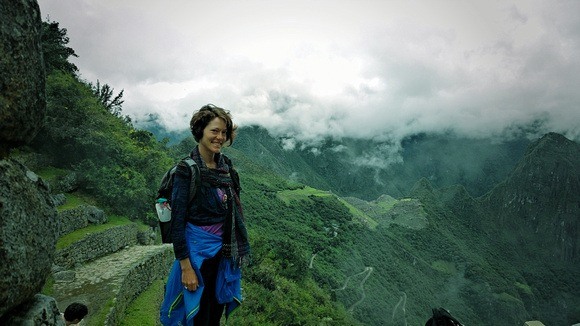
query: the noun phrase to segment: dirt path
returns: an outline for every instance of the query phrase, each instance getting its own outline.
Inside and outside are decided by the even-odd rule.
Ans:
[[[361,296],[358,301],[352,304],[347,310],[351,313],[353,312],[354,308],[365,300],[366,296],[365,290],[364,289],[364,285],[366,281],[373,271],[373,267],[365,267],[365,269],[361,272],[352,275],[347,277],[342,287],[335,289],[332,290],[335,291],[340,291],[346,289],[346,288],[350,282],[351,278],[364,274],[366,274],[363,279],[362,279],[358,285],[359,290],[360,288]]]

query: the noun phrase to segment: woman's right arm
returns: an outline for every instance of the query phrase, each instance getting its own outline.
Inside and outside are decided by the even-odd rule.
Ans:
[[[176,171],[174,175],[173,188],[171,204],[171,213],[172,223],[171,236],[174,250],[175,258],[181,260],[189,257],[189,253],[186,240],[185,233],[187,217],[187,208],[189,195],[190,181],[190,171],[188,167],[181,163],[177,167]]]
[[[190,175],[190,169],[182,164],[179,164],[175,172],[172,197],[172,231],[171,233],[175,257],[179,260],[182,273],[182,283],[187,289],[192,291],[197,289],[198,285],[198,279],[189,258],[189,252],[187,244],[185,232],[187,221],[187,207],[189,203]]]

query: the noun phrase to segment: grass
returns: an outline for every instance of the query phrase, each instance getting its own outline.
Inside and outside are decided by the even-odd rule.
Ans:
[[[84,204],[96,206],[96,205],[95,201],[91,198],[85,195],[78,193],[67,193],[65,195],[66,197],[66,201],[64,205],[58,207],[58,211],[69,209],[71,209]]]
[[[350,213],[356,218],[363,221],[370,229],[375,229],[378,224],[378,222],[377,222],[362,211],[341,198],[337,198],[342,204],[346,206]]]
[[[453,275],[457,273],[457,270],[454,263],[441,260],[437,260],[432,263],[431,266],[434,269],[447,274]]]
[[[382,200],[377,201],[376,206],[376,207],[380,208],[379,212],[380,211],[384,213],[392,209],[399,201],[399,200],[393,198],[389,196],[387,196],[380,198]],[[400,201],[406,201],[406,199],[401,199]]]
[[[106,303],[102,308],[95,312],[95,314],[90,317],[90,324],[93,325],[105,325],[105,321],[111,309],[114,305],[114,299],[109,299]]]
[[[98,206],[93,198],[85,195],[78,192],[72,193],[65,193],[66,201],[64,205],[57,207],[59,211],[73,208],[83,204]],[[66,175],[69,171],[50,166],[48,166],[37,172],[37,173],[42,179],[51,183],[55,181],[58,178]]]
[[[531,295],[533,294],[532,291],[531,287],[529,285],[520,283],[519,282],[515,282],[515,286],[519,289],[526,294]]]
[[[42,294],[49,296],[53,296],[53,288],[55,281],[54,282],[54,278],[51,273],[45,281],[45,283],[41,291]]]
[[[116,216],[114,215],[109,217],[109,221],[106,224],[90,225],[85,228],[77,230],[63,236],[57,241],[56,246],[57,250],[67,247],[72,244],[82,239],[88,235],[86,234],[90,234],[99,232],[115,226],[131,224],[136,222],[130,221],[127,217]]]
[[[50,182],[61,176],[66,175],[67,171],[65,170],[50,166],[43,168],[42,170],[36,171],[36,175],[37,174],[44,180]]]
[[[277,194],[278,198],[283,201],[287,206],[293,201],[308,200],[308,196],[319,196],[324,197],[333,195],[329,192],[320,190],[306,186],[299,189],[279,191]]]
[[[134,300],[129,305],[125,311],[125,316],[119,325],[124,326],[142,325],[143,326],[154,326],[158,325],[160,305],[163,298],[164,290],[164,280],[157,280]]]

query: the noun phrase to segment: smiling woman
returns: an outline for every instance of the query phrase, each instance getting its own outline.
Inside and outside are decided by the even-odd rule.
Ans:
[[[180,164],[176,169],[172,196],[171,227],[171,235],[176,260],[170,273],[166,291],[160,314],[163,325],[173,325],[177,323],[201,325],[218,325],[225,310],[226,318],[241,302],[241,267],[247,259],[250,249],[239,197],[239,181],[238,176],[229,159],[220,152],[225,144],[231,145],[235,136],[236,127],[233,123],[229,112],[214,105],[208,104],[193,114],[190,124],[191,133],[198,144],[189,155],[199,167],[199,174],[192,175],[189,168]],[[190,199],[191,184],[199,185],[194,197]],[[201,182],[196,182],[191,178],[199,178]]]

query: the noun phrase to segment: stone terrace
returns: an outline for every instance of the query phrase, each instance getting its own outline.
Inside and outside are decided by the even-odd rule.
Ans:
[[[85,319],[86,325],[116,325],[122,320],[126,307],[156,280],[166,278],[174,258],[171,245],[151,245],[152,239],[147,234],[154,231],[141,231],[135,222],[124,225],[112,225],[98,232],[87,232],[82,238],[56,251],[53,269],[53,296],[57,301],[59,310],[63,311],[71,302],[83,302],[89,307],[89,314]],[[95,214],[99,209],[95,207],[81,206],[72,209],[59,211],[61,222],[61,236],[76,231],[88,230],[87,225],[107,223],[107,217],[102,214]],[[95,219],[94,215],[101,216]]]
[[[121,319],[127,305],[148,287],[154,280],[166,277],[173,260],[172,245],[150,245],[144,246],[136,245],[97,259],[81,266],[74,268],[75,277],[73,281],[55,283],[53,288],[55,297],[62,312],[70,302],[78,301],[86,303],[91,313],[86,318],[86,324],[91,325],[95,324],[116,325]]]

